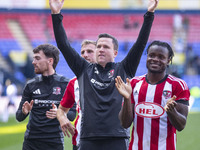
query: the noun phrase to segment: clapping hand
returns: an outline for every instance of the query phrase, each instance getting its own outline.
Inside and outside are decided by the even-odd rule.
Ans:
[[[26,100],[22,107],[22,110],[23,114],[27,115],[32,109],[34,101],[32,99],[30,103],[27,101]]]
[[[170,99],[169,99],[164,107],[164,108],[166,112],[173,111],[177,103],[175,102],[176,96],[175,95]]]
[[[48,112],[47,110],[46,113],[47,118],[52,119],[56,118],[57,112],[57,107],[53,102],[52,104],[52,110],[51,108]]]
[[[132,91],[132,87],[131,86],[130,81],[127,77],[126,82],[128,83],[125,84],[119,75],[118,77],[117,75],[117,78],[115,78],[115,83],[116,81],[115,85],[121,95],[126,99],[130,99]]]

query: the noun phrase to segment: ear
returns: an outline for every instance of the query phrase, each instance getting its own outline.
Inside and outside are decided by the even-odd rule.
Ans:
[[[53,66],[53,60],[54,62],[53,58],[49,58],[48,63]]]
[[[114,50],[114,58],[117,56],[118,52],[117,50]]]
[[[168,58],[168,60],[167,64],[169,65],[171,61],[171,58]]]

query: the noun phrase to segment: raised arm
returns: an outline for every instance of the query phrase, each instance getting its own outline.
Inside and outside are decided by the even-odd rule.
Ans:
[[[136,71],[140,60],[143,52],[146,46],[150,33],[152,25],[154,18],[154,12],[158,4],[158,1],[160,0],[149,0],[148,8],[148,12],[144,15],[144,21],[141,29],[137,39],[135,43],[130,50],[128,54],[122,62],[126,72],[131,78],[135,76]]]
[[[119,92],[124,98],[124,103],[119,113],[119,117],[121,124],[124,128],[129,128],[131,126],[133,119],[133,105],[131,103],[131,98],[132,88],[129,80],[127,77],[127,83],[125,84],[121,78],[122,77],[118,76],[117,77],[115,80],[115,85]]]
[[[62,6],[63,6],[64,0],[60,1],[61,0],[49,0],[49,4],[51,9],[52,15],[52,20],[53,24],[54,34],[56,41],[58,47],[62,53],[69,66],[78,78],[85,66],[89,64],[86,60],[79,56],[79,55],[71,46],[68,39],[62,23],[63,17],[60,13]]]

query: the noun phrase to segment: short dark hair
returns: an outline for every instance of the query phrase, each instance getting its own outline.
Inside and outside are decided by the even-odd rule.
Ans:
[[[39,53],[39,51],[43,51],[43,52],[47,58],[53,58],[54,62],[53,60],[53,68],[55,69],[59,61],[59,56],[60,52],[59,52],[58,48],[53,45],[49,44],[42,44],[33,49],[33,50],[34,55],[35,53]]]
[[[117,39],[113,36],[109,34],[105,33],[101,33],[103,34],[99,34],[96,44],[100,38],[111,38],[112,40],[112,42],[114,46],[114,50],[117,50],[118,52],[118,46],[119,48]]]
[[[148,46],[147,51],[147,55],[148,53],[148,52],[151,46],[155,45],[165,47],[167,48],[169,53],[168,57],[172,63],[172,59],[174,55],[174,53],[170,45],[166,42],[156,40],[154,41]]]

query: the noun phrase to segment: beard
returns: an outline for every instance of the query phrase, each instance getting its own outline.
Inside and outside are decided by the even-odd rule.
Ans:
[[[41,70],[37,68],[34,68],[35,75],[36,74],[42,74]]]

